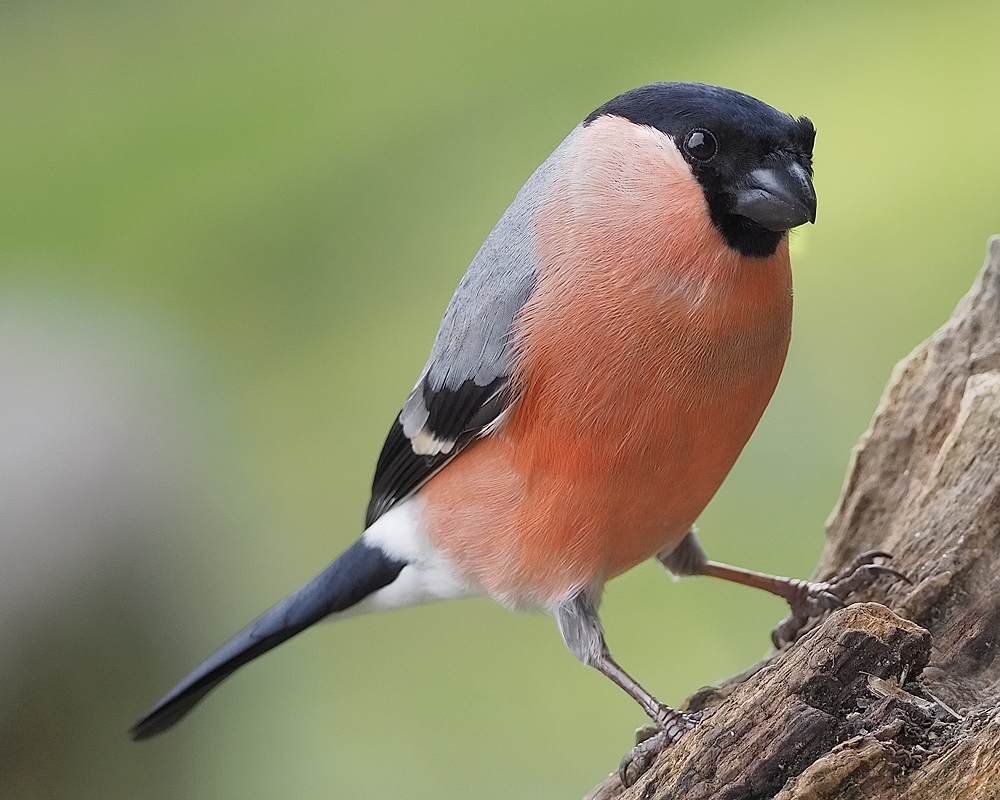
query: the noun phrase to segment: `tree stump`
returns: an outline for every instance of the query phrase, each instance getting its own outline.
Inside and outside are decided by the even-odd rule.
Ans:
[[[677,745],[663,752],[653,767],[626,791],[614,775],[590,793],[586,800],[646,800],[676,798],[688,800],[888,800],[892,798],[986,800],[1000,799],[1000,450],[1000,236],[990,240],[986,265],[947,323],[895,368],[870,427],[854,450],[841,495],[826,525],[828,543],[812,578],[824,581],[841,572],[861,551],[884,550],[895,554],[891,565],[913,579],[911,585],[882,578],[853,600],[861,601],[818,622],[792,646],[769,655],[745,673],[696,693],[686,703],[687,710],[704,710],[701,724]]]

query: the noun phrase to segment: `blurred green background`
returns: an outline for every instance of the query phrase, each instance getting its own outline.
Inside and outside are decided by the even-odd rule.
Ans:
[[[567,654],[551,621],[471,600],[318,627],[241,672],[168,736],[136,746],[124,734],[133,719],[222,640],[318,570],[358,535],[374,463],[385,432],[421,367],[449,295],[482,240],[528,174],[587,112],[625,89],[658,79],[697,80],[738,88],[817,124],[818,225],[795,233],[796,315],[791,356],[774,400],[731,477],[701,519],[702,539],[714,558],[783,574],[808,576],[823,545],[822,524],[840,488],[850,449],[867,424],[893,365],[945,319],[981,265],[986,238],[1000,231],[1000,61],[996,57],[997,3],[502,2],[7,0],[0,2],[0,796],[23,798],[405,797],[577,798],[613,769],[643,718],[634,702]],[[604,615],[611,648],[645,685],[669,703],[752,662],[764,651],[783,605],[758,593],[705,580],[674,583],[647,563],[608,587]]]

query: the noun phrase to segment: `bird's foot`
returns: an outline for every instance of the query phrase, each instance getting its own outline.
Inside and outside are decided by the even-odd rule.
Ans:
[[[825,611],[845,607],[847,597],[852,593],[869,586],[880,576],[887,575],[911,584],[908,577],[896,570],[882,564],[875,563],[876,558],[892,558],[891,554],[882,551],[872,550],[861,554],[838,576],[827,582],[790,581],[788,593],[783,595],[791,607],[790,614],[772,632],[772,640],[776,649],[795,641],[809,620],[820,615]]]
[[[678,742],[686,733],[695,728],[700,718],[700,714],[688,714],[677,711],[666,706],[662,706],[661,712],[655,722],[655,733],[640,740],[635,747],[624,756],[619,765],[619,777],[622,784],[626,788],[632,785],[651,767],[659,753],[664,749]],[[639,736],[652,725],[638,731]]]

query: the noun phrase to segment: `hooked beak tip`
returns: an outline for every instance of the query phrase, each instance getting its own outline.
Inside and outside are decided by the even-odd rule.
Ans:
[[[782,165],[756,169],[747,176],[745,183],[736,190],[734,213],[752,220],[771,231],[785,231],[806,223],[814,224],[816,217],[816,194],[809,175],[805,168],[796,161],[789,161]]]

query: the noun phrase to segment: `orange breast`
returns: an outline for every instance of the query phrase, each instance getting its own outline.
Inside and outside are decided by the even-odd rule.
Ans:
[[[744,258],[727,247],[709,221],[701,190],[674,146],[663,134],[604,116],[587,127],[535,222],[541,268],[535,292],[517,318],[518,367],[515,376],[522,395],[502,428],[466,451],[421,489],[429,537],[465,575],[505,602],[553,605],[585,585],[606,581],[681,539],[719,487],[755,427],[777,383],[790,338],[791,280],[786,242],[768,259]]]

